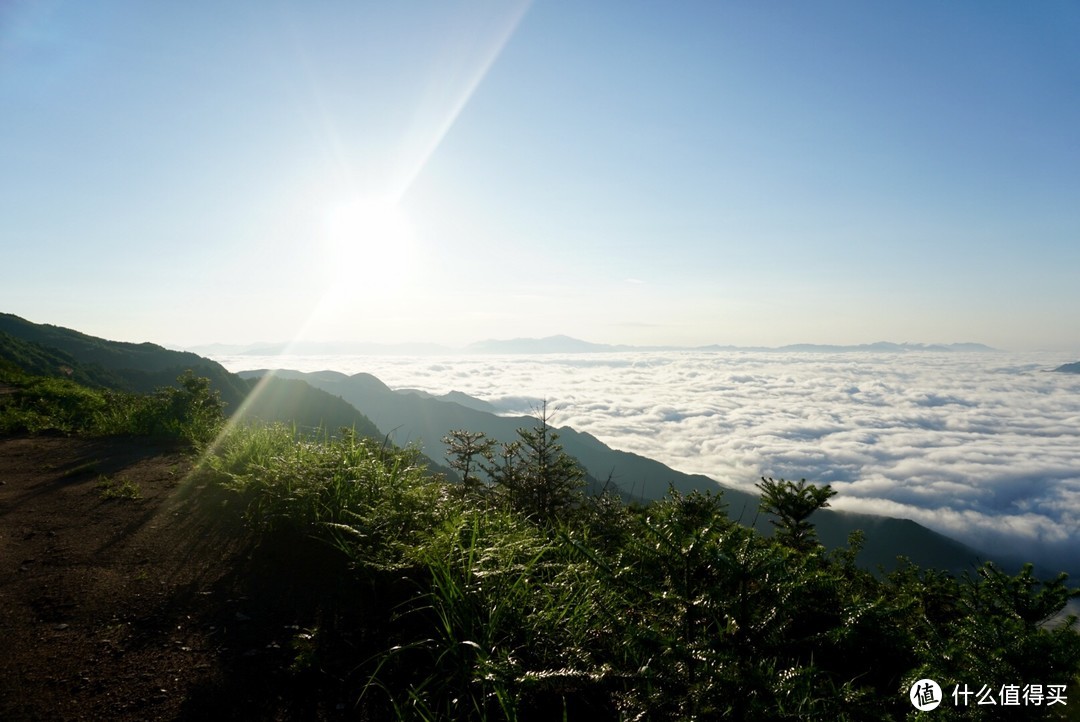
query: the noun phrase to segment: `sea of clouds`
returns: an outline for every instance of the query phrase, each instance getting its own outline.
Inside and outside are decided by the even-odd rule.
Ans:
[[[231,371],[268,367],[372,373],[393,388],[417,388],[437,394],[458,390],[489,402],[505,413],[531,413],[545,398],[557,424],[589,432],[611,446],[651,457],[681,471],[706,475],[725,484],[749,490],[763,476],[806,480],[835,487],[834,508],[908,518],[986,551],[1003,551],[1075,568],[1080,547],[1080,376],[1048,371],[1071,359],[1052,354],[968,353],[892,353],[644,352],[586,355],[401,357],[219,357]]]

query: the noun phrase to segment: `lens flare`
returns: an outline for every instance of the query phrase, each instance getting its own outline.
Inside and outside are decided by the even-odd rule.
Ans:
[[[412,225],[398,204],[389,198],[361,198],[331,207],[325,215],[324,255],[334,292],[340,294],[354,288],[358,294],[367,291],[387,292],[403,289],[411,275],[410,266],[413,243]]]

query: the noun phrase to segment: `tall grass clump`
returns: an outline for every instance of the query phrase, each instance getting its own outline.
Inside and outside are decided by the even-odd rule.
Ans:
[[[131,435],[179,441],[199,447],[211,441],[219,431],[224,421],[223,405],[217,393],[210,388],[209,381],[188,371],[177,379],[177,387],[163,387],[151,394],[136,394],[88,387],[66,378],[26,376],[22,374],[4,377],[15,389],[0,396],[0,432],[34,434],[48,432],[104,436]]]
[[[390,569],[416,565],[425,536],[453,511],[444,502],[447,495],[445,485],[427,475],[417,460],[417,451],[400,448],[344,430],[334,437],[327,433],[303,434],[291,427],[279,424],[237,427],[218,443],[209,464],[226,478],[225,485],[244,497],[249,520],[262,531],[296,533],[325,541],[342,551],[355,566]]]
[[[68,379],[45,377],[30,377],[20,376],[15,385],[15,390],[0,397],[0,432],[11,433],[25,432],[33,434],[51,431],[66,433],[91,433],[98,430],[97,425],[101,414],[109,407],[106,392],[88,388]]]
[[[575,556],[570,548],[518,512],[476,505],[465,508],[441,527],[427,545],[424,558],[429,584],[408,606],[402,618],[430,632],[392,649],[381,661],[368,687],[384,691],[398,719],[474,719],[481,720],[560,719],[574,708],[585,709],[597,695],[595,691],[603,683],[602,662],[598,659],[602,590],[591,566]]]

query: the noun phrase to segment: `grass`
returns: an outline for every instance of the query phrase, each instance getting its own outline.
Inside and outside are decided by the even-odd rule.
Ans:
[[[137,483],[127,479],[102,476],[96,485],[101,498],[107,500],[117,499],[136,500],[142,498],[142,492],[141,488]]]
[[[37,434],[49,432],[102,436],[133,435],[180,441],[198,447],[208,444],[221,429],[223,422],[222,404],[206,379],[194,377],[189,371],[177,379],[177,387],[164,387],[151,394],[135,394],[91,388],[66,378],[36,377],[20,373],[2,372],[0,380],[14,386],[15,392],[0,395],[0,433],[22,433]]]
[[[37,377],[18,378],[15,392],[0,397],[0,432],[18,432],[39,433],[47,431],[59,431],[67,433],[85,433],[94,431],[101,415],[108,405],[104,393],[65,379]]]
[[[426,530],[439,526],[453,509],[445,503],[446,485],[428,478],[418,464],[416,451],[398,449],[344,430],[336,438],[325,434],[307,437],[284,425],[238,427],[217,445],[209,463],[225,480],[224,485],[247,499],[248,517],[255,526],[266,532],[290,531],[318,537],[348,556],[355,565],[388,570],[416,565]]]

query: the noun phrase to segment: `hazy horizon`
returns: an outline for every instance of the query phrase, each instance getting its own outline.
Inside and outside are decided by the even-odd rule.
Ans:
[[[912,341],[894,341],[885,339],[849,344],[834,344],[820,343],[810,340],[776,346],[747,346],[718,342],[695,345],[663,344],[601,343],[562,334],[555,334],[547,337],[479,338],[468,342],[449,344],[426,341],[405,341],[397,343],[383,343],[354,340],[325,341],[317,340],[294,341],[286,340],[269,341],[263,340],[245,343],[212,342],[189,345],[165,344],[169,348],[198,352],[224,349],[240,353],[263,351],[284,355],[311,355],[311,349],[326,349],[327,353],[337,355],[353,353],[353,349],[385,350],[389,352],[400,349],[430,348],[432,353],[466,351],[488,344],[502,344],[507,345],[551,342],[556,348],[564,342],[574,345],[605,347],[615,350],[622,348],[629,350],[698,350],[714,347],[722,349],[783,350],[794,347],[815,346],[843,349],[868,349],[880,345],[896,346],[911,350],[918,350],[955,347],[984,347],[986,351],[1011,353],[1011,349],[1000,349],[969,340],[932,342]],[[1028,352],[1041,353],[1059,353],[1057,349],[1035,349]],[[573,351],[555,350],[546,353],[577,353]]]
[[[848,345],[887,339],[928,343],[973,340],[1001,349],[1080,349],[1080,212],[1079,6],[1074,4],[896,3],[703,3],[682,5],[551,2],[182,4],[13,0],[0,6],[0,242],[9,270],[0,289],[0,308],[36,322],[61,325],[111,339],[175,345],[276,340],[466,343],[487,338],[570,336],[608,344],[780,346],[805,342]]]

